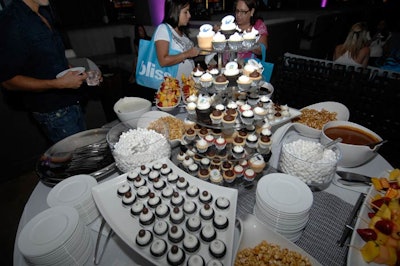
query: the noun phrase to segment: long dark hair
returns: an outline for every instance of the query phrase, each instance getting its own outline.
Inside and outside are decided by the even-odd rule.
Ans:
[[[189,0],[165,0],[164,15],[163,23],[167,23],[168,24],[174,28],[178,27],[179,23],[179,19],[180,11],[185,7],[191,4]],[[179,26],[180,31],[185,31],[186,26]]]
[[[242,1],[246,4],[250,11],[251,10],[254,8],[254,12],[250,19],[250,24],[253,25],[254,25],[257,19],[259,19],[263,20],[263,18],[258,16],[257,17],[258,1],[254,0],[235,0],[234,3],[233,8],[233,12],[237,11],[236,10],[236,6],[238,1]]]

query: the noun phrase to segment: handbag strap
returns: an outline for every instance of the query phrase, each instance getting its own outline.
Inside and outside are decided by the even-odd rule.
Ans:
[[[168,24],[164,23],[162,24],[165,25],[166,28],[169,36],[169,51],[171,51],[172,47],[172,43],[173,39],[171,30]],[[151,40],[154,44],[155,43],[154,38],[155,38],[155,34],[154,33]]]

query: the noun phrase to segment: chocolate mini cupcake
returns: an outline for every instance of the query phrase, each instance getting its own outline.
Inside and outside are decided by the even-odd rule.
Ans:
[[[177,155],[177,159],[179,162],[183,162],[183,161],[185,158],[186,157],[186,153],[182,151],[180,151]]]
[[[134,182],[135,178],[140,177],[139,172],[139,171],[135,169],[136,170],[130,171],[127,175],[127,180],[132,182],[133,180]]]
[[[221,258],[225,256],[226,252],[226,247],[224,242],[218,239],[216,239],[212,241],[209,246],[209,250],[212,256],[213,256],[216,258]]]
[[[187,266],[204,266],[206,265],[203,257],[197,254],[195,254],[189,257],[187,262]]]
[[[200,218],[197,216],[192,216],[188,218],[186,222],[186,227],[189,231],[193,232],[198,231],[201,227],[202,226]]]
[[[228,161],[223,161],[221,167],[222,170],[224,171],[231,170],[232,168],[232,164]]]
[[[142,198],[142,199],[147,197],[149,195],[150,191],[150,189],[146,186],[142,186],[138,188],[137,191],[137,197]]]
[[[196,135],[196,133],[194,129],[192,128],[188,128],[190,129],[187,129],[184,135],[184,136],[187,141],[191,141],[195,139]]]
[[[199,198],[200,202],[205,203],[203,204],[210,203],[212,202],[212,194],[210,193],[206,190],[205,190],[200,194]]]
[[[187,196],[191,197],[195,197],[199,195],[199,188],[197,186],[193,185],[192,185],[188,187],[186,191]]]
[[[157,162],[153,164],[152,169],[157,171],[161,171],[160,170],[162,166],[162,163],[161,162]]]
[[[124,194],[131,191],[131,188],[129,184],[125,183],[122,184],[122,185],[118,187],[117,194],[122,197],[123,195],[124,197]]]
[[[170,212],[170,210],[169,206],[163,203],[162,203],[158,205],[155,210],[155,213],[158,218],[164,218],[168,216]]]
[[[148,179],[153,182],[155,179],[160,177],[160,173],[159,170],[151,170],[148,175]]]
[[[196,209],[197,211],[197,206],[195,202],[191,201],[188,200],[187,202],[186,200],[183,206],[183,211],[187,214],[191,214],[195,213]]]
[[[175,206],[170,214],[170,221],[175,224],[179,224],[183,222],[185,218],[185,216],[183,212],[180,208],[176,207]]]
[[[229,208],[230,204],[230,203],[229,199],[225,198],[227,197],[221,196],[216,199],[215,203],[218,209],[219,208],[220,210],[224,210],[228,208]]]
[[[201,218],[205,220],[209,220],[213,218],[215,213],[213,208],[208,204],[203,204],[205,205],[201,208],[199,213]]]
[[[173,188],[170,186],[166,186],[162,191],[161,195],[163,196],[161,197],[167,198],[165,199],[171,198],[174,192]]]
[[[138,176],[134,179],[133,184],[133,185],[136,189],[142,186],[145,186],[146,184],[146,180],[143,178],[139,176]]]
[[[172,196],[171,199],[171,205],[174,206],[179,207],[177,206],[182,206],[184,204],[185,200],[185,199],[180,193],[175,191]]]
[[[207,169],[200,169],[198,173],[198,176],[200,179],[205,181],[209,179],[209,170]]]
[[[167,254],[167,262],[172,266],[177,266],[182,264],[185,260],[185,254],[182,249],[175,245],[173,245]]]
[[[126,192],[122,198],[122,202],[124,206],[130,206],[135,202],[136,198],[136,196],[130,191],[128,192]]]
[[[148,209],[149,208],[144,207],[142,211],[139,216],[139,220],[140,224],[145,225],[149,225],[153,223],[155,219],[155,216],[153,212]]]
[[[241,137],[237,136],[233,139],[233,145],[238,146],[244,146],[245,144],[245,139]]]
[[[163,220],[160,220],[156,222],[153,227],[153,231],[156,235],[161,236],[165,234],[168,230],[169,226],[167,222]]]
[[[154,189],[159,191],[160,190],[164,189],[166,187],[166,183],[163,179],[159,178],[157,178],[153,180],[153,185]]]
[[[179,177],[176,173],[170,173],[167,177],[168,184],[169,183],[173,184],[176,183]]]
[[[145,165],[141,165],[140,168],[140,175],[143,177],[147,177],[151,170],[150,168]]]
[[[187,234],[184,239],[183,242],[183,247],[185,251],[190,252],[195,252],[199,249],[200,245],[200,243],[199,239],[195,236],[191,234]]]
[[[213,223],[214,227],[221,230],[227,228],[229,224],[229,222],[226,216],[219,214],[217,214],[213,219]]]
[[[223,174],[223,179],[228,183],[232,183],[234,180],[235,182],[236,176],[235,172],[231,169],[224,171]]]
[[[179,177],[178,180],[177,184],[176,185],[179,190],[184,190],[188,188],[189,186],[189,184],[187,180],[183,177]]]
[[[171,242],[176,243],[177,243],[183,240],[185,235],[185,234],[184,230],[181,227],[174,225],[169,229],[168,234],[168,238]]]
[[[215,109],[210,115],[210,117],[213,125],[214,124],[220,124],[222,122],[223,112],[220,110]]]
[[[154,240],[150,247],[150,252],[153,256],[157,257],[161,257],[162,256],[166,253],[167,249],[167,244],[165,240],[161,239],[157,239],[155,240]]]
[[[131,207],[131,211],[130,209],[131,214],[136,216],[140,214],[142,211],[144,207],[144,204],[142,202],[138,201],[139,202],[135,202]]]
[[[143,247],[144,246],[145,246],[152,242],[153,238],[153,235],[151,231],[143,229],[140,229],[136,237],[136,244]]]
[[[167,165],[169,164],[164,164],[166,163],[162,164],[162,166],[160,170],[161,175],[164,176],[168,176],[168,173],[169,175],[172,171],[172,169]]]
[[[207,242],[210,242],[216,239],[217,234],[216,231],[212,225],[208,224],[201,229],[200,234],[201,239]]]

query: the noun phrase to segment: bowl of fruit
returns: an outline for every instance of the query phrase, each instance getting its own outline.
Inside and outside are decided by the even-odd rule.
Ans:
[[[166,76],[160,86],[160,87],[157,92],[155,97],[156,103],[157,108],[165,112],[169,112],[173,110],[180,104],[181,98],[181,92],[179,84],[179,82],[176,78],[168,76]]]

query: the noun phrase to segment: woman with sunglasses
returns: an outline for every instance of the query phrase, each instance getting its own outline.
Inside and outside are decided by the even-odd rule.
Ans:
[[[256,43],[263,44],[267,49],[268,33],[267,27],[262,18],[256,17],[257,1],[255,0],[236,0],[234,4],[235,10],[235,19],[238,26],[242,31],[251,31],[252,28],[256,29],[259,33],[259,37]],[[261,56],[261,48],[257,47],[251,51],[245,52],[238,52],[238,58],[243,59],[247,58],[251,58],[255,56]]]

